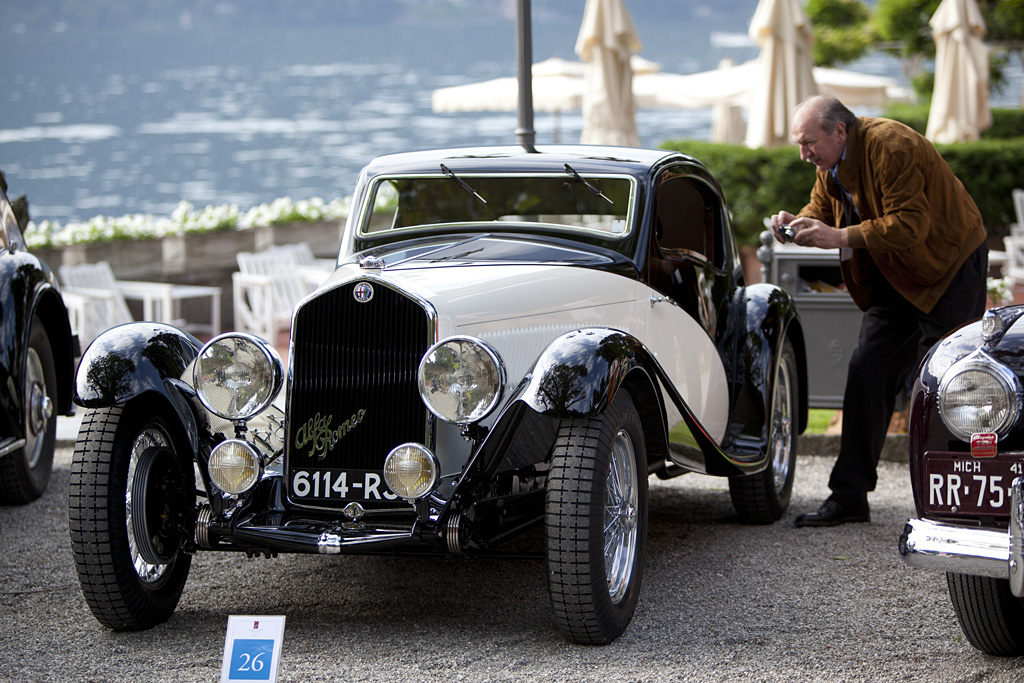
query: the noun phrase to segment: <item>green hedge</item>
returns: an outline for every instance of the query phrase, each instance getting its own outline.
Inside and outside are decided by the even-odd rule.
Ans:
[[[743,146],[688,140],[670,140],[661,144],[662,148],[677,150],[696,157],[708,167],[721,184],[728,207],[733,215],[733,227],[740,244],[756,245],[763,226],[762,219],[781,209],[796,212],[806,204],[814,179],[814,166],[800,160],[797,148],[793,145],[772,149],[749,149]],[[1008,232],[1008,225],[1015,221],[1011,192],[1014,187],[1023,187],[1024,183],[1020,170],[1024,154],[1024,137],[935,146],[976,201],[990,235],[1005,236]]]
[[[992,125],[981,134],[981,140],[990,140],[1020,137],[1024,128],[1024,109],[1015,109],[995,108],[991,110],[993,121]],[[925,135],[930,105],[926,104],[901,104],[891,105],[886,111],[884,116],[903,122],[920,133]]]

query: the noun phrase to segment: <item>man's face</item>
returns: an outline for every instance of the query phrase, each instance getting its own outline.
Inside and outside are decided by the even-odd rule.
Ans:
[[[804,108],[795,113],[791,130],[791,134],[795,143],[799,146],[801,159],[813,164],[820,170],[824,171],[832,168],[840,161],[847,138],[846,128],[844,123],[837,124],[834,131],[826,132],[819,123],[815,112]]]

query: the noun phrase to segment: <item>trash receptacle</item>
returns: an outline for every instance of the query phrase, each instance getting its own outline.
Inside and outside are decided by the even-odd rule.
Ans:
[[[841,408],[849,360],[858,338],[862,314],[843,285],[838,251],[777,244],[768,232],[758,253],[767,280],[785,289],[792,297],[798,309],[803,327],[807,355],[809,406],[813,408]]]

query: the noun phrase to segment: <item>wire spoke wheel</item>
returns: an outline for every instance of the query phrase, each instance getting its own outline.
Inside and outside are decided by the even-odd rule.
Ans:
[[[556,625],[566,637],[578,643],[595,644],[609,643],[622,634],[633,616],[640,590],[644,563],[647,523],[646,447],[638,414],[628,393],[620,389],[604,413],[591,419],[564,421],[560,427],[553,453],[546,494],[546,553],[550,595]]]

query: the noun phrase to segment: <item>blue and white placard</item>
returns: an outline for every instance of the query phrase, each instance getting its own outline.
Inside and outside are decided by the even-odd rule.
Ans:
[[[221,683],[240,681],[262,681],[276,683],[285,623],[285,616],[246,616],[230,615],[228,621],[222,671]]]

